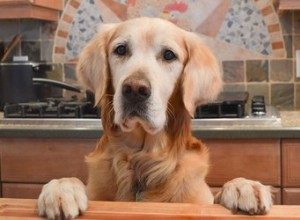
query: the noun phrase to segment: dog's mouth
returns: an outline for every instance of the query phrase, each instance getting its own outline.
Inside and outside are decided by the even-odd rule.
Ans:
[[[153,122],[152,122],[147,113],[146,109],[142,108],[131,108],[127,107],[129,108],[124,109],[122,118],[122,122],[120,124],[121,129],[126,132],[128,132],[132,131],[139,125],[148,133],[153,134],[157,132],[158,128],[154,126]]]
[[[141,119],[137,117],[134,117],[130,119],[127,118],[123,119],[122,123],[120,125],[121,129],[125,132],[130,132],[132,131],[139,126],[141,126],[146,132],[150,134],[154,134],[158,132],[160,130],[156,127],[152,125],[150,122],[142,120]]]
[[[123,118],[126,119],[139,118],[140,120],[149,121],[148,113],[147,111],[148,107],[146,103],[123,103],[123,106],[122,110],[123,114]]]
[[[114,119],[114,123],[120,127],[123,132],[132,132],[137,129],[143,129],[147,133],[152,135],[158,133],[164,127],[165,121],[165,115],[161,112],[165,112],[165,110],[156,106],[156,103],[153,102],[153,99],[149,99],[139,102],[128,101],[121,96],[115,96],[114,101],[114,113],[115,111]]]

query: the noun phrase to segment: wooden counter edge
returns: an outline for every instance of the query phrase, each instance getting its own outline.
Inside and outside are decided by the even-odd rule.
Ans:
[[[121,219],[125,220],[144,219],[179,219],[210,219],[208,220],[217,219],[249,219],[253,218],[258,219],[278,220],[279,219],[300,219],[300,206],[293,206],[275,205],[269,214],[260,216],[251,216],[239,214],[232,214],[230,211],[219,205],[205,205],[185,204],[163,203],[150,203],[118,202],[108,202],[90,201],[88,210],[81,216],[77,219]],[[36,204],[36,200],[22,199],[12,199],[0,198],[0,219],[42,219],[37,215]]]

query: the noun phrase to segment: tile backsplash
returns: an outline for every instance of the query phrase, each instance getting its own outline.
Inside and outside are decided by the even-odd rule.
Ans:
[[[12,62],[12,56],[28,56],[28,60],[35,63],[53,63],[53,69],[53,70],[47,72],[47,77],[52,79],[59,80],[63,80],[72,83],[76,83],[75,76],[75,63],[54,63],[52,61],[53,47],[53,43],[55,34],[57,27],[57,22],[35,20],[33,19],[7,19],[9,20],[3,19],[5,20],[0,20],[0,41],[5,43],[6,47],[17,33],[21,33],[21,41],[14,50],[13,50],[8,58],[8,62]]]
[[[295,51],[300,49],[300,11],[285,11],[279,13],[279,18],[286,51],[286,57],[276,58],[269,57],[253,59],[225,60],[221,61],[224,81],[224,91],[248,91],[251,99],[254,95],[264,95],[267,103],[278,107],[282,109],[300,109],[300,79],[296,79],[295,72],[296,67],[295,58]],[[22,34],[21,42],[13,52],[14,55],[23,55],[28,56],[30,61],[37,62],[52,62],[53,48],[56,28],[59,25],[55,22],[50,22],[27,19],[21,19],[19,20],[0,20],[0,41],[4,41],[6,46],[17,32]],[[49,78],[61,79],[72,83],[76,83],[75,72],[75,64],[68,62],[62,62],[55,64],[57,72],[49,74]],[[222,33],[227,33],[225,29]]]
[[[8,60],[12,60],[12,55],[21,55],[28,56],[29,61],[38,62],[44,61],[48,62],[52,62],[52,52],[54,35],[56,30],[57,24],[56,22],[52,22],[42,21],[30,19],[21,19],[19,20],[0,20],[0,25],[1,29],[0,34],[0,41],[2,41],[7,45],[17,33],[21,33],[21,43],[17,47],[11,54]]]
[[[222,64],[225,84],[224,91],[248,91],[250,95],[250,98],[256,95],[264,95],[267,103],[278,107],[282,109],[300,109],[300,79],[296,79],[296,72],[295,51],[300,49],[300,11],[284,11],[279,14],[287,54],[286,58],[274,58],[254,60],[223,61]]]

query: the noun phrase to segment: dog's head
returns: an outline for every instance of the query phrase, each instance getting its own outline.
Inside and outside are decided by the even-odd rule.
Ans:
[[[182,107],[193,117],[196,106],[213,100],[218,94],[222,86],[222,77],[216,60],[210,51],[195,34],[183,30],[164,20],[153,18],[139,18],[116,24],[104,25],[101,30],[85,48],[80,56],[77,68],[77,76],[86,88],[94,92],[96,103],[100,104],[102,111],[114,111],[113,122],[124,131],[131,131],[138,127],[142,127],[147,132],[153,134],[163,129],[167,122],[167,112],[171,96],[174,96],[175,88],[180,87],[177,98],[182,100]],[[107,96],[112,96],[111,108],[107,108],[107,103],[100,103]]]

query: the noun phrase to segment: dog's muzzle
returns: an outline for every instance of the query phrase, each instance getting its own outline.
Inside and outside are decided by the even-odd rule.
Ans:
[[[148,80],[134,77],[130,77],[125,80],[122,85],[122,94],[123,112],[125,117],[127,116],[132,117],[136,116],[138,117],[145,118],[147,115],[147,107],[149,98],[151,95],[151,86]]]

